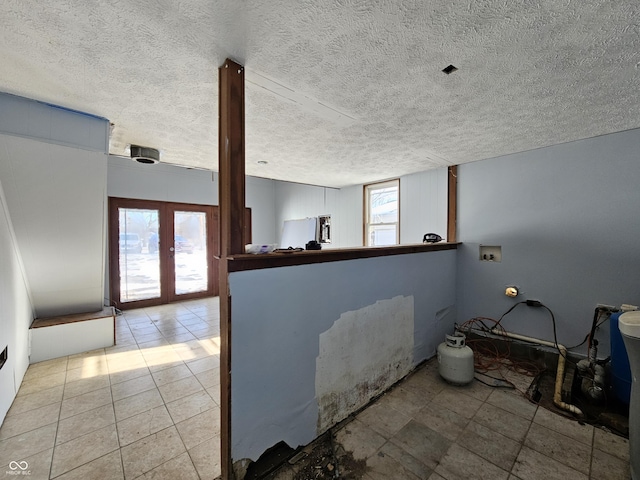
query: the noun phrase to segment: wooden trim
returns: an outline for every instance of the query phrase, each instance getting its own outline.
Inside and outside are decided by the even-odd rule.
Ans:
[[[447,218],[447,242],[457,242],[457,177],[458,173],[457,166],[455,165],[448,167],[448,195]]]
[[[351,260],[395,255],[421,253],[457,249],[459,243],[441,242],[443,243],[405,245],[382,247],[365,247],[345,249],[333,249],[321,251],[305,251],[290,253],[275,253],[254,255],[248,254],[236,255],[227,258],[228,262],[228,271],[233,272],[309,264]]]
[[[235,254],[242,254],[248,233],[245,228],[245,193],[244,94],[244,67],[228,58],[219,69],[219,161],[219,184],[220,252],[219,271],[221,350],[220,354],[221,422],[221,463],[222,479],[227,480],[233,478],[233,469],[231,453],[231,326],[231,302],[228,284],[228,256]]]

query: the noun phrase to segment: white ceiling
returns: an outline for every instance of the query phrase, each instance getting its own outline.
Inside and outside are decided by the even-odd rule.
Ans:
[[[217,70],[227,56],[246,66],[247,79],[265,77],[294,91],[293,97],[308,97],[306,104],[319,102],[343,113],[347,122],[327,118],[247,81],[246,86],[246,170],[249,175],[330,186],[342,186],[379,180],[445,165],[457,164],[623,130],[640,127],[640,5],[637,0],[534,1],[368,0],[289,0],[269,1],[223,0],[1,0],[0,13],[0,90],[107,117],[114,125],[110,145],[111,154],[123,155],[129,143],[161,149],[161,162],[217,170]],[[448,76],[440,71],[451,63],[460,69]]]

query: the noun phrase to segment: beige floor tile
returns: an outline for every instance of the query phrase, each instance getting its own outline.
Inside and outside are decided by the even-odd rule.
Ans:
[[[60,403],[55,403],[28,411],[20,414],[10,416],[6,418],[0,429],[0,441],[53,423],[57,423],[60,411]]]
[[[76,468],[116,450],[119,448],[115,425],[109,425],[85,435],[74,439],[68,442],[56,446],[54,450],[51,473],[52,478]]]
[[[145,360],[147,365],[152,373],[175,366],[183,364],[183,361],[177,353],[171,350],[172,351],[158,351],[145,355]]]
[[[56,403],[61,403],[64,389],[64,385],[60,385],[49,389],[43,390],[38,392],[26,395],[20,395],[15,398],[7,414],[7,417],[20,414],[37,408]]]
[[[497,480],[507,480],[509,476],[509,472],[503,470],[479,456],[462,447],[457,444],[453,444],[441,460],[435,471],[448,480],[482,480],[486,479]]]
[[[594,448],[591,466],[591,478],[594,479],[621,480],[631,480],[631,476],[629,462]]]
[[[108,404],[86,412],[66,418],[60,421],[58,425],[58,429],[56,437],[56,444],[62,444],[81,436],[85,435],[94,431],[115,423],[114,409],[112,402]]]
[[[109,376],[105,374],[100,376],[85,378],[71,382],[67,380],[64,391],[63,398],[65,400],[80,395],[97,390],[110,387],[110,383]]]
[[[105,349],[99,349],[68,356],[67,370],[82,369],[88,373],[94,370],[99,371],[103,368],[106,368],[106,360]]]
[[[197,338],[190,332],[186,331],[181,333],[175,332],[168,332],[164,333],[166,339],[170,344],[174,345],[181,344],[182,342],[191,341]]]
[[[194,375],[209,370],[220,367],[220,363],[219,356],[215,355],[207,355],[206,357],[191,361],[185,362]]]
[[[204,371],[196,375],[196,377],[200,383],[205,389],[214,387],[220,384],[220,368],[215,368],[213,369]]]
[[[434,472],[431,476],[428,477],[428,480],[448,480],[443,477],[439,475],[440,474]]]
[[[136,394],[156,388],[156,385],[150,373],[146,375],[140,376],[111,386],[112,395],[114,401],[120,400],[124,398],[132,396]]]
[[[570,468],[564,464],[524,446],[523,446],[511,472],[520,479],[525,480],[587,480],[587,475]]]
[[[426,465],[415,458],[403,449],[390,442],[387,442],[373,455],[366,461],[368,465],[370,460],[376,457],[391,458],[403,467],[398,471],[411,473],[415,477],[424,480],[428,478],[432,474],[432,470],[426,467]]]
[[[523,441],[532,422],[518,415],[513,414],[487,403],[484,403],[473,418],[475,422],[485,426],[501,434],[519,442]]]
[[[111,390],[107,387],[63,400],[60,415],[60,419],[64,419],[112,403]]]
[[[66,384],[67,383],[76,381],[95,377],[104,376],[108,377],[109,372],[107,363],[105,358],[103,362],[99,362],[95,364],[89,364],[85,366],[67,370]]]
[[[207,388],[206,391],[217,405],[220,405],[220,395],[221,397],[220,385],[218,385],[211,388]]]
[[[54,444],[57,424],[51,424],[4,440],[0,440],[0,471],[3,471],[4,467],[12,461],[20,461],[44,451],[53,448]]]
[[[464,394],[461,388],[453,387],[444,389],[434,397],[433,402],[434,406],[439,405],[443,406],[452,411],[468,419],[472,418],[482,404],[483,402],[471,396]]]
[[[194,376],[190,376],[177,381],[165,384],[158,387],[159,390],[165,403],[169,403],[185,396],[204,390],[203,388]]]
[[[424,425],[439,433],[449,440],[455,442],[469,422],[469,419],[442,406],[435,403],[426,406],[414,415],[413,418]]]
[[[533,423],[527,435],[524,444],[528,447],[541,453],[585,474],[589,475],[589,467],[591,452],[591,448],[583,443],[575,442],[570,438],[540,425]]]
[[[366,460],[367,474],[372,480],[418,480],[419,478],[406,468],[399,462],[392,457],[380,452],[379,454],[374,454]]]
[[[21,466],[26,466],[24,472],[29,474],[27,475],[8,475],[5,477],[0,477],[4,479],[17,478],[27,478],[30,480],[48,480],[50,477],[50,471],[53,451],[53,447],[21,460]],[[4,468],[0,468],[0,472],[5,471],[11,471],[11,469]],[[11,472],[22,472],[19,466],[17,469]]]
[[[65,370],[51,374],[35,377],[30,380],[24,380],[21,385],[18,392],[18,396],[30,394],[38,392],[55,387],[60,385],[64,385],[66,377],[66,368]]]
[[[593,426],[586,424],[579,424],[576,420],[568,418],[551,411],[544,408],[538,408],[533,419],[534,423],[538,424],[562,434],[587,445],[591,447],[593,440],[594,430]]]
[[[426,465],[427,468],[434,470],[438,464],[441,458],[451,446],[451,442],[441,435],[433,430],[417,422],[412,420],[389,441],[398,446]]]
[[[494,389],[480,382],[474,380],[468,384],[460,386],[455,385],[448,385],[448,388],[456,392],[463,393],[468,396],[472,397],[482,402],[486,401],[487,399],[494,390]]]
[[[157,467],[144,475],[144,480],[173,480],[177,479],[184,480],[199,480],[199,476],[188,453],[185,452],[177,457]]]
[[[624,461],[629,462],[629,444],[628,440],[615,434],[596,427],[594,434],[594,448],[598,449],[604,452],[614,456]]]
[[[378,400],[377,404],[383,408],[392,408],[408,416],[411,416],[416,413],[426,405],[424,394],[419,393],[412,389],[405,389],[401,387],[396,387],[386,393]]]
[[[374,404],[358,414],[357,419],[379,434],[388,439],[396,433],[410,421],[412,418],[391,408],[384,408],[377,404]]]
[[[121,457],[119,449],[91,461],[68,472],[56,478],[56,480],[91,480],[95,479],[114,480],[124,480]]]
[[[157,386],[161,386],[170,383],[189,377],[193,376],[192,372],[189,369],[185,364],[181,364],[176,366],[162,370],[153,373],[153,378]]]
[[[523,417],[529,420],[533,419],[538,407],[537,405],[531,402],[519,394],[519,392],[494,389],[493,391],[486,401],[493,405],[509,412]]]
[[[175,424],[178,423],[208,410],[217,408],[217,404],[213,400],[206,391],[200,391],[166,404],[166,406]]]
[[[434,376],[432,372],[428,371],[425,368],[421,368],[406,378],[400,385],[402,388],[414,391],[424,398],[425,403],[432,400],[435,395],[444,389],[446,385],[444,381],[436,376]]]
[[[165,406],[161,405],[118,422],[117,426],[119,442],[121,447],[132,443],[142,438],[165,429],[173,425],[173,422]]]
[[[187,449],[191,449],[201,443],[215,437],[219,437],[220,433],[220,413],[219,409],[210,409],[176,424],[176,427]]]
[[[143,438],[121,449],[122,460],[126,479],[134,479],[177,457],[186,451],[185,447],[175,427],[175,425],[166,429]]]
[[[67,369],[67,356],[55,359],[44,361],[29,365],[24,377],[23,381],[30,381],[42,377],[63,372]]]
[[[201,479],[216,479],[221,473],[220,445],[220,441],[217,437],[208,440],[188,450],[188,452],[197,471]]]
[[[487,460],[506,471],[510,471],[517,457],[521,447],[521,444],[488,428],[473,421],[471,421],[460,436],[457,443],[461,446]]]
[[[336,434],[336,442],[342,445],[347,452],[351,452],[356,460],[363,460],[374,454],[386,441],[386,439],[358,420],[354,419],[339,430]]]
[[[117,422],[119,422],[125,419],[159,406],[164,403],[157,388],[129,396],[113,403]]]
[[[109,373],[110,382],[112,386],[132,379],[147,375],[151,373],[145,363],[137,368],[132,368],[120,371],[112,372]]]

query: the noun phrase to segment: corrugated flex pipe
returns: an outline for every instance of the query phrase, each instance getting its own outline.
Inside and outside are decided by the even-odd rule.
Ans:
[[[558,358],[558,362],[555,385],[554,396],[554,404],[559,408],[570,412],[580,416],[583,416],[581,409],[574,405],[562,401],[562,387],[564,379],[564,374],[567,350],[565,346],[551,342],[504,331],[499,331],[494,328],[490,331],[494,334],[528,342],[547,346],[559,349],[560,354]]]

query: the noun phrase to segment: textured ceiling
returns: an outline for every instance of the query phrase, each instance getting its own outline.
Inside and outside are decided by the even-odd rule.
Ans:
[[[246,170],[249,175],[330,186],[365,183],[445,165],[462,163],[632,128],[640,127],[640,4],[635,0],[536,1],[366,0],[301,1],[181,0],[103,0],[96,3],[78,0],[3,0],[0,4],[0,90],[107,117],[114,125],[110,145],[111,154],[123,155],[129,143],[160,148],[163,162],[217,170],[217,70],[227,56],[246,66],[248,75],[258,74],[355,119],[347,123],[330,120],[247,81],[246,88]],[[460,69],[449,76],[440,71],[451,63]]]

